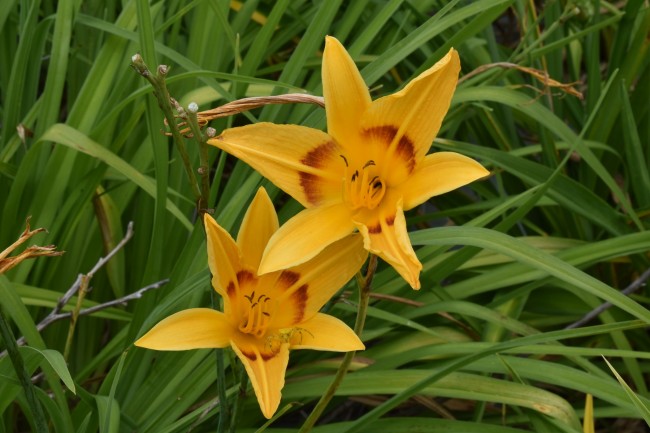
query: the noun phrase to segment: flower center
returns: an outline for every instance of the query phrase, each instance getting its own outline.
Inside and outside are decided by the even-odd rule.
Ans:
[[[386,192],[386,185],[377,173],[376,165],[373,160],[368,160],[360,170],[350,168],[347,159],[342,155],[340,155],[345,164],[345,170],[343,182],[343,193],[344,201],[354,210],[361,208],[374,209],[379,205]]]
[[[297,327],[284,329],[266,336],[266,343],[268,348],[272,353],[277,354],[280,350],[283,344],[287,344],[293,345],[302,344],[303,340],[303,334],[305,333],[312,337],[314,336],[311,332],[303,328]]]
[[[249,304],[243,316],[243,319],[239,326],[239,330],[244,333],[253,335],[258,338],[259,338],[265,335],[271,319],[270,303],[271,298],[263,294],[256,296],[254,291],[249,295],[243,296],[248,300]]]

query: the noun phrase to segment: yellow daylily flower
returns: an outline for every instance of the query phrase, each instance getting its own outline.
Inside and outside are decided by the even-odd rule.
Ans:
[[[265,190],[260,188],[246,213],[236,241],[210,215],[205,215],[204,220],[207,236],[208,259],[214,289],[224,298],[224,312],[203,308],[188,309],[174,314],[160,322],[136,342],[136,346],[159,350],[178,350],[231,347],[244,365],[251,382],[262,412],[266,418],[271,418],[279,406],[290,349],[308,349],[344,352],[364,349],[363,343],[347,325],[335,317],[317,312],[360,268],[368,256],[359,235],[348,236],[330,245],[312,259],[290,268],[261,275],[257,272],[266,244],[278,229],[278,220],[272,203]]]
[[[387,261],[415,289],[420,289],[419,274],[422,267],[409,241],[404,212],[417,206],[434,196],[453,190],[488,175],[488,171],[474,160],[453,152],[427,153],[449,107],[460,69],[459,57],[454,49],[397,93],[371,101],[369,92],[356,66],[340,42],[332,37],[327,37],[322,66],[323,87],[327,120],[327,133],[303,126],[261,123],[226,130],[208,142],[243,160],[306,207],[288,222],[271,238],[261,262],[260,274],[299,264],[313,257],[327,246],[357,229],[362,235],[366,249]]]

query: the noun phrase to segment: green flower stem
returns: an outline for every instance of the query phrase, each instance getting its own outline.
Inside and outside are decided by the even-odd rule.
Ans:
[[[325,393],[320,399],[309,416],[304,423],[298,433],[309,433],[324,411],[347,373],[349,367],[357,351],[352,351],[346,353],[342,362],[337,371],[336,375]],[[354,329],[355,332],[360,338],[365,324],[370,295],[372,281],[376,270],[377,262],[377,255],[371,254],[369,259],[367,271],[365,277],[358,275],[357,280],[359,287],[359,304]]]
[[[71,311],[70,322],[63,355],[65,360],[68,360],[73,340],[77,322],[81,308],[87,292],[90,279],[89,275],[81,275],[80,277],[81,279],[76,304],[73,310]]]
[[[232,407],[232,417],[230,425],[229,433],[236,433],[237,427],[237,422],[243,402],[246,397],[246,394],[248,382],[248,377],[245,370],[242,365],[239,369],[239,388],[237,393],[237,397]]]
[[[219,398],[219,407],[220,407],[217,431],[219,433],[224,433],[226,426],[228,426],[231,419],[231,409],[227,398],[226,379],[224,356],[224,349],[215,349],[216,364],[217,372],[217,394]],[[217,309],[217,304],[219,301],[215,295],[215,291],[211,289],[211,295],[210,295],[212,307],[213,309]]]
[[[163,113],[168,125],[190,182],[191,187],[197,203],[200,203],[201,195],[196,177],[192,169],[190,159],[185,146],[185,143],[179,130],[173,111],[169,92],[167,88],[165,79],[169,68],[165,65],[158,65],[157,74],[153,75],[150,71],[140,55],[137,54],[132,57],[132,67],[152,85],[154,94]]]
[[[217,390],[219,398],[220,413],[217,431],[219,433],[224,433],[229,425],[231,420],[231,411],[230,405],[227,399],[224,354],[224,349],[215,349],[218,379],[217,382]]]
[[[201,178],[201,199],[197,206],[197,211],[202,212],[207,211],[209,204],[210,185],[209,174],[209,169],[208,148],[207,137],[202,134],[199,125],[197,116],[198,106],[195,102],[189,104],[187,112],[187,119],[194,138],[199,146],[199,151],[200,165],[198,171]],[[210,127],[207,133],[210,134]]]
[[[0,311],[0,334],[5,343],[6,349],[14,367],[15,372],[24,391],[27,401],[32,413],[35,431],[37,433],[48,433],[49,431],[44,413],[41,405],[36,396],[30,376],[25,368],[23,360],[20,354],[12,331],[1,310]]]

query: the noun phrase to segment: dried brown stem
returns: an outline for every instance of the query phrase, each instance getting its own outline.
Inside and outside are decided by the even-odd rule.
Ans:
[[[42,256],[59,256],[65,253],[62,251],[56,251],[56,246],[52,245],[40,246],[35,245],[27,247],[24,251],[14,256],[9,256],[15,249],[35,235],[42,232],[46,232],[46,229],[42,228],[31,230],[30,225],[31,216],[26,219],[26,227],[20,237],[15,242],[0,253],[0,275],[8,271],[23,261],[29,259]]]
[[[133,222],[129,222],[126,233],[123,238],[105,257],[101,257],[89,272],[85,274],[80,274],[70,288],[58,299],[57,303],[53,309],[36,327],[40,331],[53,322],[63,319],[73,317],[75,312],[60,313],[74,295],[78,293],[82,287],[87,287],[90,281],[97,271],[103,267],[133,236],[134,232],[133,227]],[[135,292],[118,299],[84,309],[79,308],[76,312],[76,316],[86,315],[117,305],[126,303],[130,300],[140,298],[146,291],[157,288],[167,283],[169,280],[163,280],[158,282],[144,287]],[[22,337],[17,340],[17,344],[21,345],[25,344],[25,338]],[[28,223],[24,234],[37,232],[42,230],[29,231],[29,225]],[[4,356],[4,351],[0,356]]]
[[[512,69],[516,69],[532,76],[547,87],[557,88],[562,91],[583,100],[583,94],[573,87],[579,82],[569,83],[562,83],[551,78],[546,71],[528,67],[521,66],[510,62],[498,62],[480,66],[459,79],[459,83],[493,68]]]
[[[267,105],[276,104],[308,103],[324,107],[325,105],[323,97],[306,94],[297,93],[280,95],[244,98],[230,102],[216,108],[197,113],[198,124],[202,128],[211,121],[218,118],[231,116],[249,110]],[[177,126],[185,137],[192,137],[193,134],[187,121],[180,121]],[[177,116],[177,118],[182,118],[182,116]],[[168,124],[166,119],[164,124]]]

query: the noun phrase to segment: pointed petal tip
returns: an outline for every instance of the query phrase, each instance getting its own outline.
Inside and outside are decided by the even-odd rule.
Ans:
[[[351,220],[347,206],[341,202],[331,205],[306,209],[295,215],[280,228],[270,239],[263,256],[258,271],[259,275],[300,265],[313,258],[328,246],[350,234],[355,227]]]
[[[418,260],[418,266],[410,266],[403,270],[399,269],[395,267],[396,270],[404,279],[411,287],[414,290],[420,291],[421,287],[419,276],[422,267]]]
[[[223,142],[223,133],[213,138],[208,139],[207,142],[208,144],[216,147],[220,147],[219,144],[222,140]]]
[[[416,291],[420,288],[419,276],[422,269],[422,265],[414,251],[409,238],[403,208],[403,200],[400,196],[394,208],[387,207],[380,211],[377,220],[373,217],[365,221],[355,221],[356,226],[363,237],[365,249],[381,258],[387,263]]]
[[[261,400],[260,402],[259,400],[260,408],[260,409],[263,415],[266,419],[271,419],[277,410],[277,407],[274,408],[267,404],[262,404]]]
[[[327,35],[325,36],[325,40],[326,48],[328,44],[336,44],[340,46],[342,46],[342,45],[339,40],[335,37],[333,36]]]

